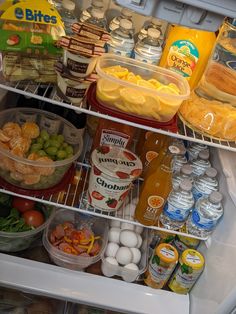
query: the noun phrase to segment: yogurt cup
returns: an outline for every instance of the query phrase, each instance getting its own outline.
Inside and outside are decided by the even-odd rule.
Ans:
[[[97,57],[95,57],[87,58],[71,52],[65,49],[64,50],[63,59],[63,63],[67,68],[73,76],[79,77],[81,78],[89,76],[93,71],[95,68],[97,60]]]
[[[124,202],[132,186],[132,182],[139,177],[142,171],[142,162],[135,154],[128,150],[115,146],[100,146],[93,151],[91,156],[92,166],[89,179],[88,194],[88,202],[94,207],[103,211],[112,212],[118,210]]]

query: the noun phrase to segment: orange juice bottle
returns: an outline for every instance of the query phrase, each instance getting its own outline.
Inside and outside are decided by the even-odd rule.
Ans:
[[[136,208],[135,213],[135,217],[141,224],[148,225],[155,225],[156,222],[163,208],[167,198],[171,190],[172,186],[171,180],[172,178],[172,160],[173,156],[181,152],[180,147],[176,145],[169,145],[167,153],[160,165],[144,182],[141,191],[139,201]]]
[[[138,157],[140,157],[140,156],[142,152],[146,141],[151,134],[153,134],[153,132],[144,130],[141,130],[139,137],[139,139],[137,143],[135,148],[135,152]]]

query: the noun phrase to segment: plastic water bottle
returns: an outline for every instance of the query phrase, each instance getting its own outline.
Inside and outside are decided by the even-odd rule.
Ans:
[[[138,35],[138,41],[140,41],[146,37],[147,37],[147,33],[149,28],[154,28],[160,31],[160,42],[162,46],[164,38],[162,31],[162,21],[158,19],[154,18],[153,17],[150,21],[146,21],[142,27]]]
[[[105,12],[103,10],[99,9],[93,8],[91,12],[91,17],[86,20],[87,23],[95,25],[104,29],[108,28],[107,27],[107,22],[105,16]]]
[[[209,151],[207,150],[201,150],[197,158],[191,161],[191,163],[193,170],[193,176],[199,176],[204,174],[206,170],[206,169],[211,167],[211,164],[209,160]]]
[[[139,40],[135,46],[134,53],[134,58],[141,61],[146,63],[158,65],[162,54],[162,48],[160,42],[160,31],[154,28],[149,28],[147,32],[147,37],[146,37],[140,41]]]
[[[123,8],[120,13],[120,15],[113,18],[110,23],[108,28],[110,32],[115,30],[119,28],[121,19],[126,19],[131,21],[132,23],[132,31],[134,34],[134,27],[132,17],[132,13],[133,13],[130,9],[126,8]]]
[[[179,188],[177,190],[173,189],[170,194],[164,207],[163,211],[160,216],[160,221],[164,227],[168,229],[177,230],[181,228],[184,224],[194,204],[194,199],[191,191],[192,187],[191,181],[185,178],[180,184]]]
[[[219,222],[223,215],[224,210],[221,202],[223,198],[222,193],[214,191],[208,197],[202,198],[197,201],[193,210],[187,221],[187,228],[188,232],[194,235],[201,237],[207,237],[212,233],[216,226]]]
[[[132,32],[132,22],[126,19],[121,19],[119,28],[115,30],[110,33],[111,37],[111,39],[108,43],[108,52],[111,53],[118,54],[127,57],[131,57],[132,52],[134,47],[134,40]]]
[[[103,10],[104,8],[103,0],[92,0],[91,5],[91,6],[82,11],[82,12],[79,19],[82,23],[86,21],[91,17],[91,13],[93,8]]]
[[[185,179],[189,179],[191,183],[193,182],[193,178],[191,176],[193,170],[191,166],[192,165],[186,164],[182,166],[179,173],[175,173],[172,177],[172,185],[173,189],[177,190],[179,187],[181,182]]]
[[[62,3],[62,7],[60,11],[60,14],[62,19],[64,23],[66,35],[70,35],[74,33],[72,31],[71,28],[72,24],[77,22],[78,21],[75,14],[75,4],[73,1],[69,0],[63,0]]]
[[[187,164],[187,159],[185,155],[186,151],[184,147],[183,148],[181,151],[181,154],[175,155],[173,158],[173,163],[172,168],[173,166],[173,172],[175,173],[179,173],[181,168],[182,168],[183,165]]]
[[[197,143],[192,142],[188,148],[187,150],[188,154],[188,157],[190,161],[197,158],[200,151],[202,150],[206,150],[208,149],[207,145],[203,144]]]
[[[211,194],[211,192],[216,191],[217,191],[219,186],[218,182],[216,178],[217,174],[217,170],[214,168],[211,167],[206,170],[205,174],[202,175],[196,178],[193,184],[193,188],[192,191],[195,201],[202,197],[205,197]]]

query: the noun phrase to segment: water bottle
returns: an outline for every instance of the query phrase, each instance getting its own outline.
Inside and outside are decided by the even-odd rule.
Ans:
[[[188,154],[188,157],[190,161],[197,158],[199,153],[201,150],[205,150],[208,149],[207,145],[203,144],[197,143],[192,142],[189,146],[187,150]]]
[[[146,37],[140,41],[139,40],[135,46],[134,53],[134,58],[143,62],[145,62],[151,64],[158,65],[162,54],[162,48],[160,42],[160,34],[161,34],[159,30],[154,28],[149,28],[147,32],[147,37]]]
[[[103,10],[95,8],[93,8],[91,12],[91,17],[86,20],[87,23],[95,25],[101,28],[106,29],[107,27],[107,22],[105,16],[105,12]]]
[[[70,35],[74,33],[72,32],[71,28],[72,24],[77,22],[78,21],[75,15],[75,11],[74,13],[75,8],[75,4],[73,1],[69,0],[63,0],[62,3],[62,7],[60,11],[60,14],[62,19],[64,23],[66,35]]]
[[[204,174],[206,170],[206,169],[211,167],[211,164],[209,160],[209,151],[207,150],[201,150],[197,158],[191,161],[191,163],[193,170],[193,176],[199,176]]]
[[[175,173],[172,177],[172,185],[173,189],[177,190],[179,187],[181,182],[185,179],[189,179],[191,183],[193,182],[193,178],[191,176],[193,170],[191,166],[192,165],[186,164],[182,166],[179,173]]]
[[[194,204],[194,199],[191,191],[192,187],[191,181],[185,178],[180,184],[179,188],[177,190],[173,189],[170,194],[164,207],[163,211],[160,216],[160,221],[164,227],[168,229],[177,230],[181,228],[184,224]]]
[[[115,30],[110,33],[111,37],[110,41],[108,43],[108,52],[111,53],[118,54],[127,57],[131,57],[132,52],[134,47],[134,40],[132,32],[132,22],[126,19],[121,19],[119,28]]]
[[[193,188],[192,191],[195,201],[202,197],[205,197],[211,194],[211,192],[216,191],[217,191],[219,186],[218,182],[216,178],[217,174],[217,170],[214,168],[211,167],[206,170],[205,174],[202,175],[196,178],[193,184]]]
[[[121,19],[126,19],[131,21],[132,23],[132,31],[134,34],[134,28],[132,18],[132,12],[131,10],[127,8],[123,8],[121,11],[119,16],[114,17],[111,21],[109,25],[109,30],[110,32],[115,30],[119,28]]]
[[[187,164],[187,159],[185,155],[186,153],[186,149],[183,147],[182,146],[181,153],[182,154],[175,155],[173,158],[173,166],[172,164],[173,169],[173,173],[179,173],[181,168],[182,168],[183,165]]]
[[[223,198],[222,193],[214,191],[207,197],[201,198],[196,202],[195,207],[192,212],[187,221],[187,228],[188,232],[194,235],[201,237],[206,237],[210,235],[213,231],[223,215],[224,210],[221,202]]]
[[[153,17],[150,21],[146,21],[140,31],[138,35],[138,41],[140,41],[146,37],[147,37],[147,33],[149,28],[154,28],[160,31],[160,41],[162,46],[164,38],[162,31],[162,24],[161,20],[154,18]]]
[[[82,11],[82,12],[79,19],[82,23],[86,21],[91,17],[91,13],[93,8],[103,10],[104,7],[103,0],[92,0],[91,5],[91,6]]]

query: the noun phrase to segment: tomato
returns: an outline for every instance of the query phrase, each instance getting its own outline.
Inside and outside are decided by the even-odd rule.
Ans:
[[[45,219],[42,213],[36,210],[29,210],[25,212],[24,212],[22,216],[25,221],[26,224],[30,226],[36,227],[36,228],[43,224]]]
[[[12,207],[17,209],[19,212],[23,213],[29,210],[33,210],[35,207],[35,201],[15,196],[14,195],[12,203]]]

